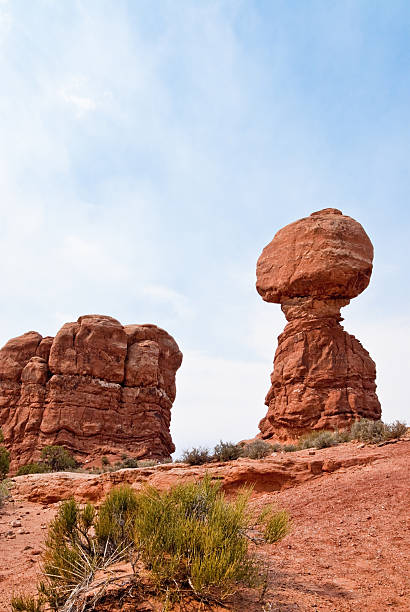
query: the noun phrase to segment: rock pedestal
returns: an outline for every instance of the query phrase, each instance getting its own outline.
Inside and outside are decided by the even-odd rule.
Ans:
[[[340,310],[368,286],[372,270],[373,246],[359,223],[335,209],[324,209],[287,226],[278,232],[270,244],[263,251],[257,263],[257,289],[264,300],[280,304],[288,322],[283,333],[279,336],[270,389],[266,398],[267,414],[259,425],[262,438],[295,439],[304,433],[314,430],[345,428],[359,418],[380,419],[381,409],[376,393],[376,370],[373,360],[357,339],[342,329]]]
[[[39,458],[42,447],[49,444],[64,445],[81,461],[95,460],[105,455],[121,456],[123,452],[138,458],[167,459],[175,449],[169,431],[172,405],[175,398],[175,374],[182,362],[182,355],[175,341],[168,333],[154,325],[123,325],[111,317],[98,315],[88,315],[79,318],[77,322],[65,324],[54,338],[43,338],[37,332],[29,332],[8,342],[0,351],[0,426],[11,454],[13,468]]]

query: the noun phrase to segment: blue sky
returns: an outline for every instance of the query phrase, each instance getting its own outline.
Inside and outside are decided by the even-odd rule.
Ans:
[[[110,314],[124,323],[157,323],[175,336],[185,357],[177,379],[178,394],[173,411],[172,432],[177,448],[254,436],[262,415],[276,343],[285,321],[278,305],[265,304],[255,291],[255,264],[260,251],[281,226],[326,206],[335,206],[362,222],[375,247],[374,273],[369,288],[343,311],[346,329],[358,337],[376,360],[384,420],[409,419],[410,408],[405,382],[410,370],[409,259],[410,6],[407,1],[347,0],[298,1],[90,0],[0,0],[0,255],[2,263],[0,342],[31,329],[53,335],[62,323],[87,313]]]

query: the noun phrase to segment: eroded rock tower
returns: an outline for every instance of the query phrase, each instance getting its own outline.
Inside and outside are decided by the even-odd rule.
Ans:
[[[375,364],[369,354],[355,337],[347,333],[340,324],[340,309],[361,293],[368,285],[372,271],[373,245],[360,224],[337,209],[327,208],[314,213],[281,229],[264,249],[257,263],[257,290],[265,301],[280,304],[288,322],[283,333],[279,336],[270,389],[265,401],[269,411],[259,425],[262,438],[293,439],[311,430],[344,428],[358,418],[378,419],[381,415],[381,408],[376,393],[376,373]]]

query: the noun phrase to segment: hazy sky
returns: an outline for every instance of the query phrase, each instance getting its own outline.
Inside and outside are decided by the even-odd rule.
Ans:
[[[252,437],[267,409],[264,405],[277,339],[286,321],[278,306],[264,303],[255,290],[255,264],[261,250],[281,226],[326,206],[338,207],[361,222],[375,246],[374,272],[369,288],[342,311],[345,328],[358,337],[376,361],[378,390],[385,420],[410,419],[410,404],[406,381],[410,371],[409,257],[410,7],[408,0],[214,0],[0,0],[0,226],[1,290],[0,343],[31,329],[53,336],[62,323],[88,313],[110,314],[124,323],[155,323],[172,333],[185,356],[177,378],[177,399],[173,407],[172,433],[178,452],[189,446]]]

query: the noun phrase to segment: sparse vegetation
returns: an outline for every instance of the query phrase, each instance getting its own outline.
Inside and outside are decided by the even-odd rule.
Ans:
[[[13,612],[40,612],[44,609],[73,609],[77,600],[88,588],[96,572],[127,556],[136,572],[136,558],[144,565],[149,577],[149,585],[168,601],[172,601],[187,593],[202,601],[222,601],[237,591],[241,585],[256,586],[260,580],[258,576],[259,567],[254,556],[249,553],[247,532],[252,526],[248,505],[250,491],[242,491],[234,501],[226,500],[219,484],[206,477],[201,482],[181,484],[163,493],[149,487],[139,493],[126,486],[111,490],[98,511],[91,503],[82,507],[72,499],[63,502],[49,527],[43,559],[44,581],[39,584],[37,598],[18,596],[12,599]],[[288,532],[284,511],[274,512],[269,508],[261,516],[260,522],[269,541],[277,541]]]
[[[265,457],[275,451],[272,445],[262,440],[256,440],[244,445],[242,448],[242,456],[247,457],[253,459],[261,459]]]
[[[297,445],[293,444],[287,444],[282,447],[282,448],[284,452],[294,452],[298,450],[299,450]]]
[[[0,482],[0,511],[10,494],[10,484],[7,480],[3,480],[1,481]]]
[[[231,442],[223,442],[221,439],[220,443],[215,446],[214,451],[213,460],[220,462],[234,460],[238,459],[241,455],[242,450],[240,446]]]
[[[127,486],[121,486],[112,490],[107,496],[101,506],[94,526],[97,539],[101,549],[108,549],[111,554],[117,550],[125,550],[130,546],[133,540],[135,516],[138,504],[137,495],[131,487]]]
[[[195,447],[191,449],[183,451],[181,461],[190,465],[201,465],[209,462],[213,459],[208,449],[203,447]]]
[[[17,476],[25,475],[30,474],[44,473],[52,471],[45,464],[37,462],[32,462],[19,467],[19,468],[17,472]]]
[[[30,596],[21,595],[19,596],[15,596],[12,598],[11,605],[13,612],[42,612],[44,602],[42,598],[37,598]]]
[[[289,513],[285,510],[280,510],[276,509],[272,506],[268,506],[263,509],[258,521],[264,526],[264,538],[270,543],[274,543],[284,538],[290,532],[290,518]]]
[[[387,437],[390,439],[396,439],[404,436],[407,432],[407,425],[404,423],[397,420],[391,424],[386,426],[387,428]]]
[[[7,475],[9,471],[10,461],[10,456],[9,452],[4,446],[0,446],[0,480],[3,480]]]
[[[315,448],[319,449],[323,448],[327,448],[338,444],[342,441],[338,432],[326,431],[319,431],[318,432],[314,432],[305,435],[300,438],[298,445],[299,449]]]
[[[63,446],[53,445],[46,445],[41,452],[41,462],[48,467],[50,471],[67,471],[77,467],[77,463],[73,456]]]
[[[6,447],[1,444],[4,440],[4,436],[2,431],[0,428],[0,481],[4,479],[7,475],[9,471],[10,463],[10,456],[9,452]]]

